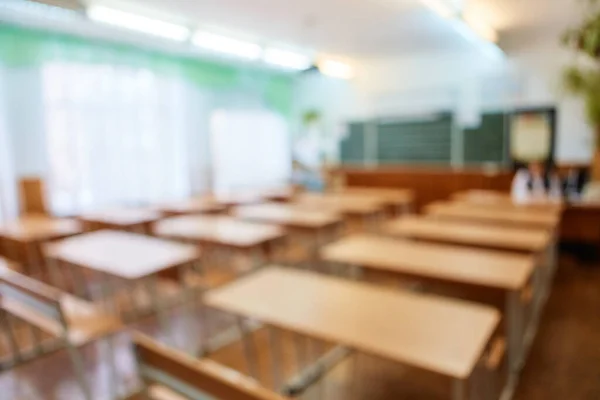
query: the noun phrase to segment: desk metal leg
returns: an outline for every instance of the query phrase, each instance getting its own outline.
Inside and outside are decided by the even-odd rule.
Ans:
[[[299,334],[295,333],[293,334],[294,338],[295,356],[296,361],[297,369],[300,370],[304,367],[306,363],[304,342],[302,336]]]
[[[520,295],[519,291],[512,291],[507,293],[505,308],[506,327],[508,340],[508,358],[510,370],[515,372],[521,369],[523,362],[523,339],[522,325],[521,321],[522,317]]]
[[[269,327],[269,337],[271,349],[271,356],[273,387],[278,393],[281,388],[282,382],[282,373],[281,350],[281,342],[280,333],[276,327]]]
[[[47,266],[51,285],[59,289],[61,289],[61,281],[58,269],[59,269],[58,261],[54,259],[50,258],[48,258],[47,262]]]
[[[362,398],[362,393],[360,393],[358,389],[361,376],[359,368],[359,354],[357,351],[352,358],[350,362],[350,366],[351,370],[350,375],[351,382],[349,386],[351,391],[349,398],[354,399],[352,400],[357,400]]]
[[[154,308],[161,331],[165,333],[169,337],[169,341],[171,341],[171,335],[169,331],[168,325],[165,313],[165,308],[158,289],[158,275],[153,275],[148,277],[146,281],[148,292],[153,303]]]
[[[67,351],[72,363],[76,377],[84,393],[85,400],[92,400],[92,396],[90,388],[87,380],[85,374],[85,369],[83,360],[81,354],[78,349],[75,349],[68,338],[68,334],[65,333],[64,339]],[[117,399],[118,392],[114,386],[116,386],[116,381],[117,380],[111,379],[111,399]]]
[[[31,275],[38,277],[41,280],[43,280],[43,268],[42,263],[37,251],[38,249],[38,242],[31,242],[26,244],[26,259],[29,265],[28,266]]]
[[[192,286],[188,286],[186,278],[190,265],[184,265],[179,268],[179,280],[183,291],[182,295],[182,299],[184,311],[184,317],[186,321],[186,331],[194,337],[197,331],[195,322],[194,321],[194,295]],[[193,348],[192,346],[188,346],[188,335],[184,335],[184,348]],[[189,352],[192,354],[193,350]]]
[[[251,377],[258,381],[259,381],[258,367],[257,362],[257,350],[253,338],[250,337],[251,333],[247,328],[242,317],[236,317],[238,328],[240,332],[242,344],[246,360],[248,372]]]
[[[250,250],[250,260],[251,264],[250,269],[251,271],[257,269],[261,266],[264,265],[264,261],[266,258],[262,249],[260,246],[256,246],[251,249]]]
[[[71,276],[74,286],[74,292],[76,296],[82,298],[87,299],[86,290],[86,284],[84,275],[79,267],[70,264],[69,268]]]
[[[105,336],[105,350],[109,364],[109,381],[108,383],[111,391],[110,393],[111,399],[117,399],[117,389],[118,381],[116,368],[114,344],[114,335]],[[113,291],[111,286],[110,277],[106,274],[101,274],[101,280],[100,284],[102,301],[105,302],[104,306],[109,315],[116,315],[116,305],[114,304]]]
[[[207,355],[209,351],[209,347],[211,336],[211,330],[209,318],[209,311],[201,298],[200,305],[200,313],[199,317],[200,321],[200,343],[199,348],[197,351],[197,357],[201,358]]]
[[[468,393],[468,388],[467,381],[463,379],[453,379],[452,386],[452,400],[466,400],[469,398]]]

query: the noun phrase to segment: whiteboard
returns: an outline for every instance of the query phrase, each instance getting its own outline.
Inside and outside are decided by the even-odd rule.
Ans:
[[[218,192],[227,192],[244,189],[256,189],[280,186],[286,184],[290,181],[292,173],[292,160],[289,131],[287,123],[282,117],[269,111],[257,110],[217,110],[212,114],[210,124],[211,149],[213,172],[213,191]]]

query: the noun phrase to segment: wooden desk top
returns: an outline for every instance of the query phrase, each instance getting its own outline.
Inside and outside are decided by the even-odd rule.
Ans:
[[[543,229],[524,228],[470,223],[458,220],[440,220],[429,218],[412,216],[399,218],[390,222],[384,226],[383,231],[391,235],[397,235],[411,237],[416,239],[468,245],[476,247],[480,247],[536,253],[545,249],[549,244],[551,237],[550,231]]]
[[[259,191],[262,198],[269,200],[280,200],[289,201],[296,193],[295,189],[289,185],[285,187],[280,187],[263,189]]]
[[[316,229],[321,228],[341,222],[342,218],[336,213],[312,210],[308,210],[294,206],[293,204],[279,204],[270,203],[261,205],[237,207],[231,213],[238,218],[257,221],[267,222],[293,228],[307,228]]]
[[[182,201],[168,203],[161,205],[154,207],[159,211],[169,213],[184,214],[207,213],[223,211],[226,207],[209,199],[190,199]]]
[[[79,216],[78,218],[83,221],[96,222],[126,227],[156,221],[162,218],[162,216],[159,212],[148,209],[114,209],[91,213]]]
[[[457,378],[465,378],[470,376],[499,322],[500,314],[491,307],[435,296],[393,290],[297,270],[269,267],[206,294],[205,301],[207,305],[229,312],[258,319],[272,325],[324,340],[348,346],[356,350]]]
[[[561,212],[564,208],[564,204],[562,201],[538,200],[516,201],[507,193],[493,191],[479,190],[468,190],[470,191],[457,192],[451,198],[456,202],[479,206],[486,206],[505,207],[520,210],[524,209],[538,211],[548,211]]]
[[[264,198],[259,191],[253,191],[245,190],[247,191],[224,192],[220,193],[216,193],[209,195],[201,197],[201,199],[206,199],[210,200],[227,207],[243,205],[247,205],[256,204],[264,202]]]
[[[326,246],[321,251],[322,260],[338,262],[392,272],[447,281],[463,283],[485,287],[491,287],[507,290],[520,290],[526,285],[535,267],[535,260],[532,256],[500,251],[484,250],[429,243],[407,241],[371,235],[355,235]]]
[[[385,201],[378,198],[358,195],[354,196],[348,195],[329,193],[318,194],[316,193],[304,193],[295,197],[293,204],[299,207],[310,209],[322,210],[326,210],[339,213],[350,214],[360,214],[362,215],[375,213],[381,210],[385,204]]]
[[[360,196],[377,198],[384,203],[398,205],[412,203],[414,200],[414,191],[409,189],[375,188],[377,187],[358,187],[353,186],[349,187],[346,187],[335,193],[346,194],[352,196]]]
[[[20,241],[26,241],[49,240],[81,233],[83,230],[81,225],[78,221],[69,219],[54,219],[43,216],[31,216],[19,219],[0,226],[0,236]]]
[[[186,245],[161,239],[121,231],[103,230],[77,236],[46,245],[45,250],[48,257],[63,261],[100,272],[126,279],[137,279],[155,274],[161,271],[193,261],[199,258],[199,250],[194,245]]]
[[[600,211],[600,201],[590,201],[580,200],[582,201],[577,201],[569,203],[567,209],[579,210],[588,211]]]
[[[426,214],[432,217],[453,219],[490,224],[509,225],[515,226],[554,229],[560,221],[560,217],[556,212],[539,210],[503,208],[493,207],[482,207],[474,206],[468,203],[456,203],[436,202],[425,207]]]
[[[282,229],[276,226],[244,222],[231,217],[221,216],[183,216],[181,217],[171,218],[157,222],[154,227],[154,233],[160,236],[203,241],[208,241],[221,244],[239,247],[247,247],[254,246],[283,237],[284,233]]]

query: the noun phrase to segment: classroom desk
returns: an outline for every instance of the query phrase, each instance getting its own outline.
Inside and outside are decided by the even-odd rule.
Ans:
[[[354,196],[334,193],[303,193],[294,198],[293,205],[311,210],[325,210],[345,215],[350,218],[357,218],[361,220],[363,229],[371,229],[380,221],[383,216],[385,209],[384,201],[380,198],[366,197],[358,195]]]
[[[86,214],[76,217],[83,222],[87,230],[110,229],[128,231],[138,233],[151,233],[151,224],[163,217],[160,212],[149,209],[114,209]]]
[[[471,207],[481,208],[515,210],[521,212],[525,211],[530,212],[546,212],[556,214],[558,218],[562,217],[562,213],[565,209],[565,204],[561,201],[539,200],[516,201],[510,195],[505,193],[481,190],[470,190],[462,192],[454,193],[451,198],[453,204],[459,204]]]
[[[126,283],[125,293],[128,304],[134,303],[130,313],[135,317],[137,313],[136,296],[139,284],[143,284],[151,297],[145,301],[152,301],[151,308],[156,311],[162,327],[166,327],[163,310],[163,292],[157,275],[163,271],[175,269],[179,270],[179,276],[184,289],[182,298],[189,293],[185,286],[185,270],[200,260],[200,252],[195,246],[182,244],[152,237],[120,231],[102,230],[81,235],[49,244],[45,248],[46,255],[50,263],[49,267],[56,287],[60,287],[58,263],[65,263],[70,266],[90,271],[100,277],[101,298],[111,314],[119,314],[115,289],[117,283]],[[84,287],[83,274],[76,274],[76,286],[79,297],[84,297],[80,292]]]
[[[166,293],[159,284],[158,273],[170,269],[178,269],[182,284],[185,285],[185,268],[198,261],[200,256],[199,251],[193,246],[180,244],[142,235],[119,231],[103,230],[84,234],[45,245],[45,252],[48,259],[51,276],[56,287],[60,287],[59,264],[67,264],[74,276],[77,297],[83,297],[85,275],[82,270],[94,273],[101,278],[99,282],[100,298],[108,314],[125,317],[121,311],[119,294],[116,290],[116,286],[124,282],[126,286],[123,292],[126,304],[131,305],[130,311],[132,318],[138,317],[138,304],[139,283],[147,287],[144,299],[151,303],[150,308],[155,311],[162,331],[168,333],[169,329],[165,313]],[[188,308],[188,313],[192,315],[191,304],[191,290],[184,286],[181,297]],[[114,355],[114,336],[107,339],[109,353]],[[111,382],[116,382],[116,378],[112,375]],[[111,364],[115,365],[114,359]]]
[[[249,205],[261,203],[265,201],[265,199],[260,193],[260,191],[253,191],[245,190],[247,191],[230,192],[216,193],[208,196],[204,196],[200,198],[209,199],[228,208],[231,207],[245,205]]]
[[[162,213],[166,217],[199,214],[212,214],[224,211],[226,207],[213,201],[205,199],[190,199],[176,202],[172,202],[156,206],[155,209]]]
[[[278,188],[273,188],[263,189],[259,191],[261,197],[268,201],[285,202],[291,201],[295,195],[297,191],[292,187],[280,187]]]
[[[392,215],[398,215],[410,212],[413,206],[415,195],[413,190],[407,189],[393,189],[366,187],[345,187],[334,193],[345,194],[351,196],[355,196],[370,197],[377,200],[387,207],[391,212]]]
[[[546,200],[531,200],[517,201],[511,197],[511,195],[507,193],[495,191],[479,190],[469,190],[454,193],[451,197],[454,201],[467,203],[474,205],[505,207],[518,209],[539,210],[544,210],[560,212],[564,209],[564,204],[562,201]]]
[[[325,211],[308,210],[291,204],[284,204],[266,203],[258,205],[238,207],[232,210],[232,215],[242,219],[272,223],[291,228],[306,229],[322,229],[334,226],[342,222],[342,217],[333,212]]]
[[[420,217],[406,217],[397,219],[386,224],[382,231],[388,235],[410,238],[422,241],[434,242],[473,247],[519,252],[533,255],[536,259],[538,265],[535,271],[533,281],[534,307],[536,314],[540,311],[549,294],[556,267],[554,260],[554,248],[553,233],[545,229],[532,229],[471,223],[455,220],[442,220]]]
[[[41,274],[42,281],[46,272],[44,266],[43,257],[41,246],[46,242],[71,236],[81,233],[84,229],[79,222],[69,219],[52,219],[45,216],[27,216],[0,226],[0,243],[6,256],[14,261],[22,263],[25,273],[29,275]]]
[[[209,306],[240,316],[259,320],[267,324],[322,340],[346,346],[354,350],[444,375],[453,379],[453,399],[467,399],[469,380],[477,363],[481,360],[500,322],[500,313],[490,307],[434,296],[401,292],[297,270],[269,267],[221,288],[205,293],[205,303]]]
[[[326,262],[360,267],[394,276],[404,277],[429,282],[441,282],[447,284],[457,284],[489,290],[500,290],[504,299],[504,307],[506,319],[505,327],[509,350],[509,363],[516,370],[523,358],[525,332],[536,328],[521,329],[527,321],[521,300],[524,296],[535,269],[536,261],[533,256],[499,251],[475,249],[428,243],[415,242],[370,235],[355,235],[326,246],[320,252],[322,259]]]
[[[561,224],[561,233],[560,238],[564,240],[576,242],[594,244],[598,249],[600,246],[600,201],[593,202],[580,201],[569,203],[566,207]]]
[[[204,250],[210,249],[218,251],[224,249],[230,251],[242,252],[251,259],[250,269],[254,269],[267,259],[266,254],[278,242],[285,237],[285,232],[279,226],[245,222],[226,216],[183,216],[166,219],[155,223],[154,228],[155,235],[166,238],[175,239],[202,245]]]
[[[519,227],[542,228],[556,231],[560,222],[560,214],[551,210],[550,211],[482,206],[475,206],[469,203],[445,202],[438,202],[425,206],[425,214],[432,217],[443,219],[450,219],[501,225]]]
[[[441,220],[424,217],[412,216],[410,217],[402,217],[389,222],[383,227],[383,232],[395,236],[411,237],[416,239],[443,243],[454,244],[493,249],[515,251],[534,254],[538,254],[544,251],[549,245],[551,241],[551,233],[544,229],[533,229],[514,227],[490,225],[453,220]]]
[[[306,237],[306,239],[301,240],[308,248],[312,260],[316,259],[318,248],[322,245],[329,242],[338,236],[339,229],[344,223],[343,218],[339,215],[334,213],[314,210],[309,210],[290,204],[267,203],[259,205],[237,207],[232,210],[232,215],[238,218],[250,221],[269,223],[275,224],[286,228],[293,234],[298,234]]]

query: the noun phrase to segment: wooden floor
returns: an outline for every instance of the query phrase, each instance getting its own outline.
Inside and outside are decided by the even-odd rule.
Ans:
[[[588,400],[600,399],[600,267],[583,267],[563,258],[541,325],[515,396],[517,400]],[[439,377],[427,375],[363,355],[357,359],[348,359],[333,370],[321,385],[306,393],[301,399],[333,399],[338,400],[361,399],[447,399],[448,382]],[[83,397],[74,379],[67,353],[60,351],[0,375],[0,400],[22,399],[77,400]],[[100,400],[108,399],[107,390],[108,371],[104,355],[105,341],[88,345],[83,349],[88,377],[92,377],[91,382],[94,398]],[[115,336],[120,383],[120,393],[124,394],[136,387],[137,381],[134,360],[129,348],[128,333],[124,332]],[[181,335],[167,336],[165,332],[159,332],[155,320],[148,320],[135,326],[162,341],[170,340],[176,347],[188,348],[194,344],[184,343]],[[234,346],[216,354],[215,359],[245,372],[241,349]],[[179,312],[173,311],[170,327],[172,332],[185,332],[189,328]],[[266,336],[258,330],[259,346],[268,347]],[[269,368],[263,365],[265,383],[269,383]]]

